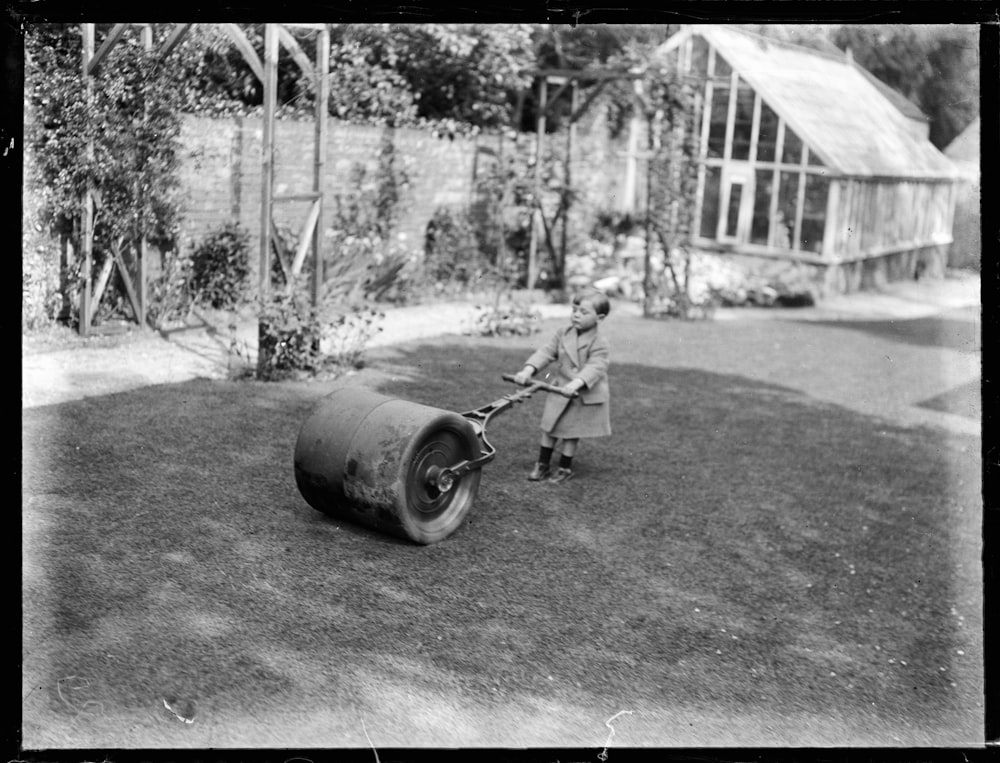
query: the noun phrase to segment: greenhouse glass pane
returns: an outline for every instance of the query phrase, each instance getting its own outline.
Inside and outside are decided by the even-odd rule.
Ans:
[[[692,39],[692,48],[691,73],[698,76],[703,77],[707,76],[708,58],[709,47],[706,41],[701,37],[696,35]]]
[[[799,138],[786,124],[784,135],[783,149],[782,154],[782,162],[788,164],[799,164],[801,161],[803,146],[802,142]]]
[[[738,226],[739,214],[741,203],[743,187],[743,183],[732,183],[730,186],[730,192],[725,235],[728,237],[736,237],[738,232]]]
[[[702,202],[702,208],[700,226],[700,236],[707,238],[715,239],[719,212],[719,196],[721,173],[721,167],[707,167]]]
[[[775,160],[778,123],[778,115],[762,100],[757,149],[757,161],[771,162]]]
[[[730,87],[723,85],[714,85],[713,90],[708,141],[708,156],[720,158],[724,156],[726,129],[728,114]]]
[[[753,213],[750,236],[750,242],[755,244],[764,245],[768,243],[770,208],[773,185],[773,170],[756,170],[755,175],[755,192]]]
[[[721,78],[728,81],[733,69],[728,64],[716,50],[715,60],[714,77],[717,79]]]
[[[828,178],[822,176],[808,174],[806,178],[805,192],[799,248],[803,251],[820,253],[822,249],[829,184]]]
[[[751,141],[754,104],[754,91],[741,79],[738,83],[734,122],[731,159],[748,160]]]
[[[778,207],[776,218],[774,222],[775,230],[774,246],[786,249],[792,249],[798,192],[799,174],[788,172],[780,172]]]

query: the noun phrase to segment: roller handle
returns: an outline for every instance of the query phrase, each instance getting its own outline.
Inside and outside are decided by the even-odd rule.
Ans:
[[[522,386],[530,387],[534,390],[541,390],[562,395],[565,397],[574,398],[579,397],[579,393],[574,392],[568,395],[563,392],[561,387],[539,380],[533,380]],[[502,374],[502,378],[506,381],[517,383],[516,378],[513,374]]]

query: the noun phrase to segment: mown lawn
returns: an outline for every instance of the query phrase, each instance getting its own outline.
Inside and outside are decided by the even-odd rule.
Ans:
[[[486,468],[471,520],[446,542],[423,548],[324,516],[307,506],[295,489],[291,458],[299,425],[331,384],[196,381],[24,411],[24,726],[26,747],[286,747],[533,746],[602,748],[615,713],[616,746],[977,744],[982,738],[982,627],[979,585],[980,439],[859,413],[750,372],[776,358],[829,375],[823,360],[856,341],[859,365],[892,335],[789,323],[656,325],[621,316],[606,325],[615,343],[613,437],[583,444],[576,459],[577,477],[563,488],[524,481],[537,449],[538,397],[500,416],[488,432],[499,456]],[[463,412],[512,390],[499,376],[518,369],[537,337],[500,340],[454,337],[374,352],[368,369],[344,382],[370,385],[394,396]],[[900,340],[901,363],[933,350],[907,336]]]

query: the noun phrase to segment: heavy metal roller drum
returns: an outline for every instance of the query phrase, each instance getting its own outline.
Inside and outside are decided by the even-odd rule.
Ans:
[[[497,453],[485,438],[485,426],[492,417],[541,390],[560,393],[560,387],[533,380],[520,392],[507,395],[486,406],[462,414],[388,397],[363,388],[341,388],[322,400],[301,426],[295,449],[294,465],[297,486],[304,499],[318,511],[348,519],[427,545],[445,539],[460,526],[474,503],[481,477],[481,469]],[[514,382],[514,376],[504,375],[503,379]]]

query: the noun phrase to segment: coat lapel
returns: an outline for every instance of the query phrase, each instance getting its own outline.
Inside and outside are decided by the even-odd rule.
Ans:
[[[562,342],[567,354],[574,365],[579,367],[580,363],[578,351],[578,335],[575,328],[570,328],[562,335]]]
[[[591,331],[582,341],[577,334],[576,344],[578,351],[578,365],[582,365],[581,359],[588,358],[590,349],[597,336],[596,331]]]

